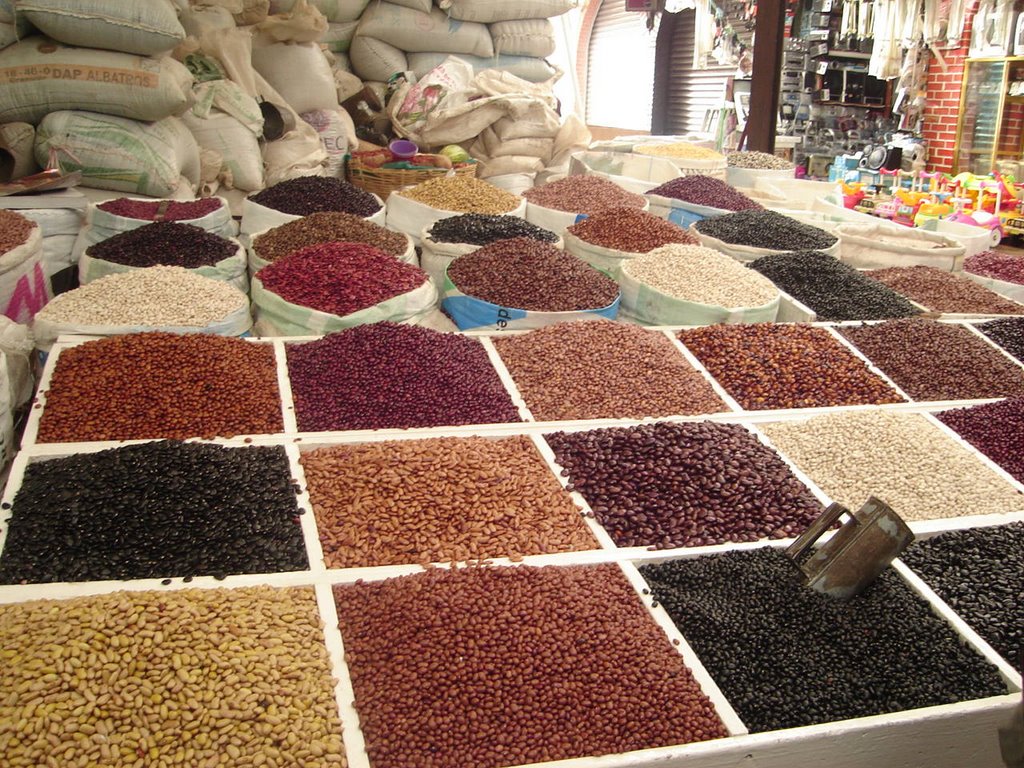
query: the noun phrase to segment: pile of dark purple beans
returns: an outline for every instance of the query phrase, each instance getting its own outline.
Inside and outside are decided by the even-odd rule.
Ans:
[[[192,269],[215,264],[238,253],[237,244],[193,225],[171,222],[155,222],[114,236],[89,247],[86,252],[90,257],[131,267],[176,266]]]
[[[674,179],[650,190],[646,193],[676,199],[693,204],[732,211],[759,209],[763,207],[722,180],[712,177],[696,174]]]
[[[305,176],[284,181],[265,189],[249,198],[255,203],[290,215],[305,216],[314,213],[331,211],[349,213],[367,218],[380,210],[382,206],[371,194],[346,181],[331,177]]]
[[[483,246],[499,240],[523,237],[554,244],[559,239],[557,234],[528,222],[521,218],[515,216],[469,213],[442,219],[434,223],[429,232],[430,237],[433,241],[441,243],[457,243]]]

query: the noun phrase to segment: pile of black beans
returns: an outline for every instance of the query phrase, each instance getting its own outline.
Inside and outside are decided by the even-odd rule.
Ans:
[[[864,592],[847,602],[833,599],[803,585],[797,568],[785,554],[772,547],[643,566],[640,570],[650,586],[655,601],[662,604],[751,732],[760,732],[920,708],[1006,694],[1008,689],[995,666],[961,642],[959,635],[890,568]]]
[[[698,221],[693,226],[699,233],[715,238],[729,244],[783,251],[802,251],[826,249],[832,247],[838,240],[835,236],[817,227],[805,224],[793,218],[775,211],[754,209],[741,211]]]
[[[528,222],[520,217],[489,214],[470,213],[442,219],[436,222],[429,231],[430,238],[436,242],[478,245],[486,245],[496,241],[518,237],[525,237],[543,242],[554,243],[559,239],[557,234]]]
[[[80,581],[281,572],[307,569],[308,561],[302,535],[296,493],[287,456],[281,447],[230,448],[209,444],[158,441],[30,463],[13,503],[6,542],[0,560],[0,583]]]
[[[914,316],[921,311],[905,297],[883,284],[871,279],[853,267],[819,251],[804,251],[769,255],[751,262],[748,266],[767,277],[781,289],[814,311],[819,320],[834,321],[857,320],[880,320]]]
[[[951,531],[916,542],[901,555],[901,559],[923,578],[955,611],[1005,659],[1019,670],[1024,670],[1024,523],[1016,522],[1008,525]]]

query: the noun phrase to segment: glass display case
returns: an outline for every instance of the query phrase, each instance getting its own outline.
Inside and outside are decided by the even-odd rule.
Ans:
[[[967,171],[982,175],[990,173],[1003,161],[1020,161],[1024,147],[1024,57],[970,58],[965,63],[953,164],[954,173]]]

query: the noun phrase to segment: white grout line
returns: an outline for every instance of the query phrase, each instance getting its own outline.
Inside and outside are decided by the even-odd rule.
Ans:
[[[568,491],[567,487],[570,481],[567,474],[563,475],[564,468],[559,465],[551,447],[541,435],[534,434],[530,437],[538,453],[562,488],[564,492],[568,493],[575,505],[581,512],[584,522],[603,550],[615,552],[618,548],[614,541],[603,526],[597,521],[594,513],[586,499],[577,491]]]
[[[349,768],[370,768],[369,758],[366,751],[364,738],[355,704],[355,694],[345,657],[344,645],[331,586],[326,584],[317,584],[315,590],[318,607],[323,625],[323,634],[332,674],[335,679],[335,697],[342,725],[342,739],[346,757]]]
[[[730,410],[734,413],[743,412],[743,407],[728,392],[724,386],[717,380],[700,360],[688,349],[675,332],[665,331],[665,334],[673,345],[683,356],[692,367],[701,374]]]
[[[304,541],[311,572],[317,573],[325,571],[326,567],[314,509],[309,494],[303,466],[300,459],[299,449],[294,443],[284,447],[292,473],[292,477],[300,489],[296,496],[297,504],[305,513],[299,516]]]
[[[854,344],[837,330],[834,326],[828,325],[824,327],[832,337],[859,359],[864,362],[870,371],[880,378],[907,402],[912,402],[915,400],[906,392]]]
[[[287,347],[280,339],[272,342],[274,348],[278,385],[281,401],[284,433],[289,434],[298,433],[297,417],[287,364]]]
[[[1019,693],[1022,689],[1022,681],[1020,673],[1004,659],[979,635],[911,568],[900,560],[895,560],[892,566],[909,585],[911,589],[926,601],[934,614],[955,630],[967,644],[996,667],[1011,692]]]
[[[486,351],[489,359],[498,376],[520,414],[524,422],[535,422],[536,420],[529,409],[528,405],[501,357],[490,336],[479,336],[479,341]]]
[[[620,561],[619,566],[621,571],[635,591],[637,599],[641,601],[654,623],[664,632],[683,658],[685,665],[690,669],[697,684],[712,703],[730,736],[743,735],[749,732],[747,727],[705,667],[679,628],[660,604],[655,605],[649,586],[634,564]]]

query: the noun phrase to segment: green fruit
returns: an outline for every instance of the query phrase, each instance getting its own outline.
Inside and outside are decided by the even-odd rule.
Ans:
[[[440,150],[439,154],[446,156],[454,163],[466,162],[471,159],[469,155],[460,145],[451,144],[444,147]]]

